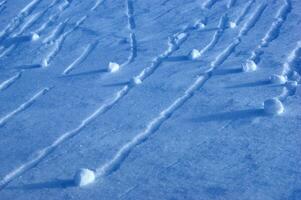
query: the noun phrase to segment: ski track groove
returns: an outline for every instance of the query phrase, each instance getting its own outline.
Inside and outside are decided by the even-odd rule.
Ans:
[[[130,38],[129,36],[130,42],[130,48],[131,50],[130,54],[125,62],[121,64],[122,67],[127,65],[133,62],[135,59],[137,55],[137,43],[135,31],[135,27],[134,10],[133,0],[125,0],[126,4],[126,15],[128,19],[128,28],[130,32]]]
[[[95,170],[97,178],[102,178],[106,176],[119,169],[123,162],[129,155],[132,150],[137,146],[144,142],[159,129],[162,124],[167,120],[181,107],[190,99],[191,99],[198,90],[213,76],[213,72],[233,53],[235,49],[241,42],[242,35],[240,31],[237,37],[233,39],[233,41],[210,63],[210,67],[205,73],[201,73],[197,79],[190,85],[183,95],[179,97],[170,105],[162,111],[160,112],[158,116],[151,121],[147,126],[145,130],[133,137],[129,142],[122,146],[112,158],[112,159],[102,165]],[[246,35],[256,23],[259,20],[258,13],[262,9],[259,9],[251,16],[242,28],[244,35]],[[253,26],[249,26],[250,23]]]
[[[5,5],[7,2],[7,0],[4,0],[0,2],[0,13],[5,9]]]
[[[1,83],[0,84],[0,91],[2,91],[6,89],[19,79],[21,76],[21,72],[20,72],[15,75],[6,80]]]
[[[17,108],[6,115],[4,117],[0,118],[0,127],[2,127],[12,118],[19,113],[25,110],[31,106],[38,98],[46,94],[50,89],[51,88],[45,88],[38,92],[27,101],[22,104]]]
[[[0,190],[2,190],[5,186],[16,178],[38,165],[39,163],[59,146],[63,143],[77,135],[89,124],[97,117],[111,109],[114,105],[118,103],[122,98],[128,94],[130,90],[136,86],[135,81],[131,81],[121,89],[114,94],[112,98],[107,100],[104,104],[100,105],[97,109],[86,118],[75,128],[71,130],[64,133],[56,139],[53,143],[46,147],[37,151],[34,158],[24,163],[4,176],[4,178],[0,180]],[[133,77],[132,80],[139,79],[141,82],[153,74],[164,60],[165,59],[179,49],[182,43],[187,39],[189,31],[191,31],[191,28],[188,28],[175,34],[169,38],[168,43],[168,48],[161,54],[154,58],[152,63],[147,67],[142,70],[138,75]]]
[[[252,53],[251,57],[248,59],[258,63],[260,60],[260,58],[264,52],[263,51],[262,49],[265,47],[269,47],[268,46],[273,40],[277,39],[282,26],[285,21],[286,21],[287,17],[291,10],[291,1],[289,0],[284,0],[284,4],[279,8],[272,24],[269,29],[265,35],[261,40],[261,42],[255,49]]]
[[[95,48],[97,46],[98,42],[97,40],[96,42],[94,42],[88,45],[84,48],[84,50],[81,55],[77,58],[63,71],[62,75],[66,75],[70,73],[70,72],[74,70],[75,67],[81,63],[86,60],[86,59]]]

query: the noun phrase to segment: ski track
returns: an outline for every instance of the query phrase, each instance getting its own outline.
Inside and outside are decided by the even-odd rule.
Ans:
[[[2,91],[6,89],[10,86],[21,77],[21,72],[18,73],[10,78],[1,83],[0,84],[0,91]]]
[[[181,45],[187,38],[192,28],[187,28],[182,31],[175,34],[169,38],[168,43],[168,48],[161,54],[155,58],[153,60],[151,64],[140,72],[137,76],[134,76],[130,82],[117,92],[116,92],[112,98],[107,100],[104,104],[100,105],[95,111],[86,118],[75,128],[71,130],[64,133],[56,139],[53,143],[46,147],[40,150],[36,153],[34,158],[24,163],[6,175],[4,177],[0,182],[0,190],[2,190],[7,184],[27,171],[35,167],[46,157],[52,152],[59,146],[63,143],[77,135],[89,124],[97,117],[102,114],[109,110],[116,104],[126,95],[130,92],[130,90],[136,86],[135,80],[139,79],[141,82],[153,74],[165,59],[179,49]]]
[[[252,5],[255,1],[256,0],[250,0],[243,9],[240,14],[239,17],[238,16],[234,22],[236,25],[240,25],[238,24],[243,20],[250,10]]]
[[[45,88],[43,89],[37,93],[27,101],[22,104],[17,108],[6,115],[4,117],[0,118],[0,127],[4,126],[9,120],[19,113],[30,107],[38,98],[46,94],[50,89],[51,88]]]
[[[77,65],[81,63],[85,60],[86,60],[86,59],[95,48],[97,46],[98,42],[99,41],[97,41],[92,43],[88,45],[87,45],[81,55],[76,59],[63,71],[62,75],[66,75],[70,73]]]
[[[293,82],[295,82],[294,75],[300,76],[301,67],[301,40],[297,42],[296,46],[292,51],[287,58],[286,62],[283,65],[283,70],[281,75],[282,75],[285,77],[287,77],[288,81]],[[283,88],[283,91],[279,98],[281,101],[285,101],[288,97],[293,95],[295,94],[297,85],[295,86],[290,86],[286,84],[285,84]]]
[[[190,99],[193,97],[195,92],[199,90],[213,75],[213,72],[233,53],[235,49],[241,42],[241,37],[247,34],[260,18],[262,10],[262,5],[253,14],[244,25],[236,38],[234,38],[232,42],[210,63],[210,67],[205,73],[201,73],[197,79],[190,85],[183,95],[179,97],[170,105],[165,109],[159,113],[160,114],[149,123],[144,131],[138,134],[127,143],[121,147],[113,157],[106,163],[102,165],[95,170],[97,178],[102,178],[105,176],[110,174],[120,168],[125,159],[129,156],[130,153],[135,147],[144,142],[159,129],[162,124],[167,120],[181,107]]]
[[[280,31],[282,26],[291,10],[291,4],[290,0],[284,0],[284,3],[278,11],[275,17],[274,16],[274,20],[268,31],[265,35],[261,40],[261,42],[255,49],[252,53],[251,58],[250,56],[249,60],[253,60],[257,64],[260,60],[261,55],[264,53],[262,49],[265,47],[266,47],[274,40],[278,37]]]
[[[137,55],[137,43],[135,31],[135,20],[133,14],[134,16],[134,9],[133,0],[125,0],[126,2],[126,13],[128,20],[128,28],[130,32],[130,38],[129,36],[130,42],[130,47],[131,51],[129,56],[126,61],[122,64],[121,65],[122,67],[127,65],[133,62]]]

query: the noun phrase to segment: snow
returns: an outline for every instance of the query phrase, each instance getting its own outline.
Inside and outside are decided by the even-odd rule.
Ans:
[[[84,169],[79,169],[76,173],[74,177],[74,182],[76,186],[82,187],[90,184],[94,182],[96,178],[95,175],[94,171],[91,171],[93,170],[82,168]]]
[[[118,63],[110,62],[108,68],[109,72],[114,73],[118,71],[119,71],[120,67],[120,65]]]
[[[71,0],[0,0],[0,200],[78,199],[174,199],[289,200],[300,199],[301,149],[301,92],[300,88],[301,62],[301,0],[120,0],[116,1],[100,0],[81,1]]]
[[[273,99],[269,99],[265,101],[264,102],[264,110],[267,114],[272,115],[278,115],[284,112],[284,108],[282,103],[279,99],[275,98],[271,98]]]
[[[270,81],[275,84],[282,84],[286,83],[287,79],[286,77],[281,75],[273,74],[274,75],[270,76]]]
[[[243,71],[246,72],[253,72],[257,70],[257,66],[255,62],[252,60],[247,60],[246,63],[245,62],[242,66]]]

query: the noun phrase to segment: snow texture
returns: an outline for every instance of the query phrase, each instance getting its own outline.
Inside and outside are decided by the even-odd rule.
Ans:
[[[301,0],[295,0],[88,0],[0,0],[0,200],[45,200],[130,199],[275,200],[301,200],[301,88]]]

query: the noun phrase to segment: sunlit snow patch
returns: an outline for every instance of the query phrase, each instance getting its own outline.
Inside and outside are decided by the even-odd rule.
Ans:
[[[271,98],[273,99],[269,99],[265,101],[264,102],[264,110],[266,114],[273,115],[278,115],[284,112],[284,108],[282,103],[279,99],[275,98]]]
[[[196,60],[200,59],[201,55],[200,51],[196,49],[194,49],[190,52],[189,57],[191,60]]]
[[[252,60],[247,60],[246,63],[245,62],[242,66],[243,71],[246,72],[252,72],[257,70],[257,66],[255,62]]]
[[[117,63],[111,62],[110,61],[109,66],[108,68],[109,72],[114,73],[118,71],[119,71],[120,67],[121,66]]]
[[[36,33],[32,33],[31,40],[33,41],[35,41],[39,40],[40,36]]]
[[[231,28],[233,28],[231,29],[236,28],[237,24],[234,22],[229,22],[230,29]]]
[[[78,170],[75,175],[74,178],[74,184],[77,186],[81,187],[85,186],[94,182],[96,177],[95,174],[95,172],[89,169],[87,169],[83,168],[83,169]]]
[[[274,74],[275,75],[270,76],[270,79],[271,83],[276,84],[282,84],[286,83],[287,79],[286,77],[282,75],[278,75]]]

